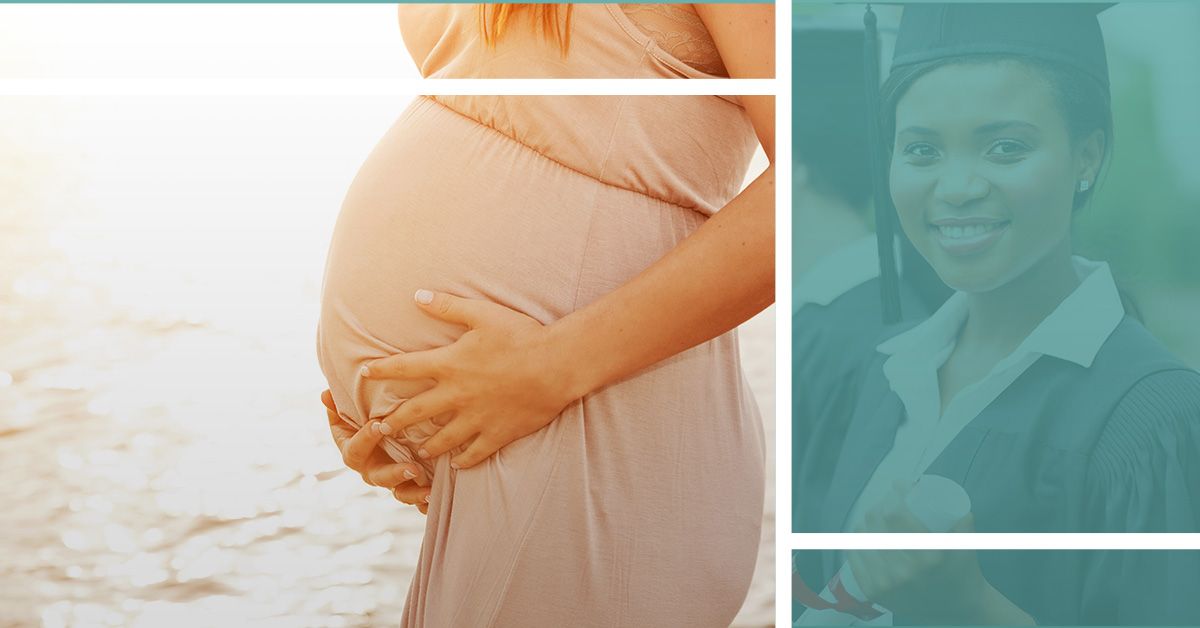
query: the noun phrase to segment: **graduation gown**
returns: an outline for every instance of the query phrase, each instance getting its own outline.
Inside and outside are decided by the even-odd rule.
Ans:
[[[858,386],[875,353],[875,348],[885,337],[882,323],[879,278],[857,285],[827,305],[808,304],[793,315],[793,435],[792,532],[819,532],[821,508],[811,506],[822,503],[839,456],[846,430],[858,399]],[[795,563],[798,575],[818,591],[824,584],[819,557],[812,553],[801,553]],[[929,316],[928,307],[907,284],[901,284],[902,312],[913,321]]]
[[[1200,375],[1170,354],[1139,322],[1125,316],[1104,343],[1090,368],[1043,355],[966,426],[932,463],[925,473],[944,476],[964,487],[971,500],[977,532],[1200,532]],[[1195,593],[1200,590],[1200,552],[1128,552],[1093,550],[1065,553],[1000,551],[981,552],[980,562],[989,581],[1041,622],[1095,624],[1200,622]],[[855,501],[893,442],[906,410],[884,375],[882,354],[868,368],[823,505],[806,499],[802,507],[820,510],[820,531],[843,532]],[[822,577],[829,578],[845,558],[832,551],[824,556]]]

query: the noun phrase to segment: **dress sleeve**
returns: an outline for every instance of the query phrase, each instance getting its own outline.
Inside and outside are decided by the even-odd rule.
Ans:
[[[1200,532],[1200,373],[1184,370],[1158,372],[1136,384],[1118,405],[1090,457],[1086,481],[1084,530],[1106,532]],[[1084,624],[1133,625],[1200,625],[1200,551],[1172,550],[1093,550],[1082,563],[1084,569],[1080,618]]]

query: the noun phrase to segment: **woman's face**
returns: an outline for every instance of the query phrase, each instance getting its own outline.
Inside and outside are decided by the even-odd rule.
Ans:
[[[1013,60],[989,63],[948,65],[933,70],[916,80],[897,104],[895,145],[890,170],[891,192],[903,230],[948,286],[967,292],[987,292],[1010,283],[1056,253],[1069,260],[1069,235],[1074,193],[1081,177],[1093,181],[1087,161],[1072,145],[1065,119],[1056,104],[1052,89],[1037,71]]]

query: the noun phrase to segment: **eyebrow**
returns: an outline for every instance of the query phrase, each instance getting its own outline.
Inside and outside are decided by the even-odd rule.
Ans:
[[[1005,121],[1000,121],[983,125],[974,130],[976,135],[985,135],[1008,129],[1015,128],[1022,129],[1035,132],[1040,131],[1038,127],[1032,124],[1023,121],[1015,120],[1009,120]]]
[[[922,136],[939,136],[938,132],[929,128],[918,126],[911,126],[897,132],[897,135],[908,134],[912,134]]]
[[[1037,132],[1041,130],[1036,126],[1027,122],[1016,120],[1003,120],[982,125],[974,130],[974,134],[979,135],[987,135],[1014,128]],[[938,131],[927,127],[919,126],[909,126],[897,132],[897,136],[905,134],[910,134],[919,136],[936,137],[940,135]]]

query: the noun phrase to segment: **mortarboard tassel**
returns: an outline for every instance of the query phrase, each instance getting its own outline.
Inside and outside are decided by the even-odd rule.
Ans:
[[[894,214],[889,191],[882,150],[879,109],[879,48],[875,14],[868,3],[863,20],[865,29],[864,38],[864,54],[866,90],[867,131],[874,199],[875,225],[879,255],[881,298],[884,325],[896,324],[902,318],[899,293],[899,280],[894,251],[894,227],[892,218]]]

